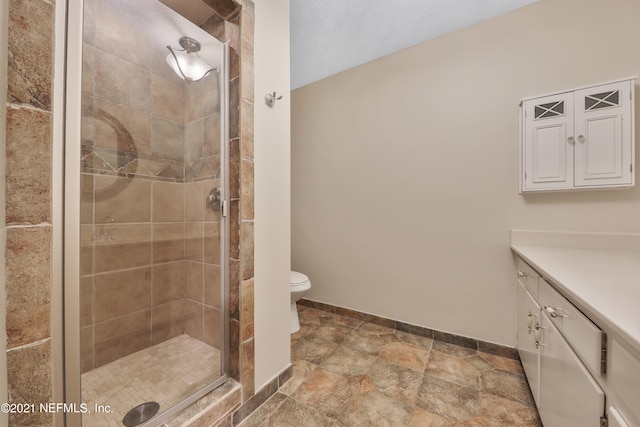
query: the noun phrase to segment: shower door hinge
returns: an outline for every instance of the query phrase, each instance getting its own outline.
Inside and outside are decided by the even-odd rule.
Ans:
[[[226,200],[223,200],[221,204],[221,213],[222,217],[226,217],[228,212],[228,205]]]

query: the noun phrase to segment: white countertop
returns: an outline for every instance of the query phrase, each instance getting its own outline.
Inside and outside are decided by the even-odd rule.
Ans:
[[[602,248],[594,247],[564,247],[539,241],[526,239],[514,238],[512,233],[512,249],[569,299],[595,323],[605,331],[614,333],[640,352],[640,251],[613,249],[604,244]]]

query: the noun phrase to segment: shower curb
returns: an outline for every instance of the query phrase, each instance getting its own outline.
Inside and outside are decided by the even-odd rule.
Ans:
[[[235,410],[241,406],[241,385],[232,379],[228,379],[227,382],[207,394],[161,425],[163,427],[185,427],[208,426],[214,426],[229,420]]]
[[[290,364],[279,374],[266,384],[252,396],[241,404],[241,397],[242,389],[241,384],[232,379],[228,379],[226,383],[209,393],[163,424],[162,427],[182,427],[223,426],[227,427],[236,426],[258,409],[282,387],[293,375],[293,365]]]

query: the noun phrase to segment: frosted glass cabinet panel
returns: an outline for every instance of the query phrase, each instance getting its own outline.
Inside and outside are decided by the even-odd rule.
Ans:
[[[527,99],[522,102],[521,159],[520,192],[545,191],[562,191],[595,188],[618,187],[632,187],[634,183],[634,147],[633,78],[620,81],[541,97]]]

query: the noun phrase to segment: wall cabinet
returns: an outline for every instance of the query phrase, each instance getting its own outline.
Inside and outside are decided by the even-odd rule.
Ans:
[[[583,189],[632,187],[634,182],[634,78],[549,95],[526,99],[521,102],[520,193],[539,191],[562,191]]]

